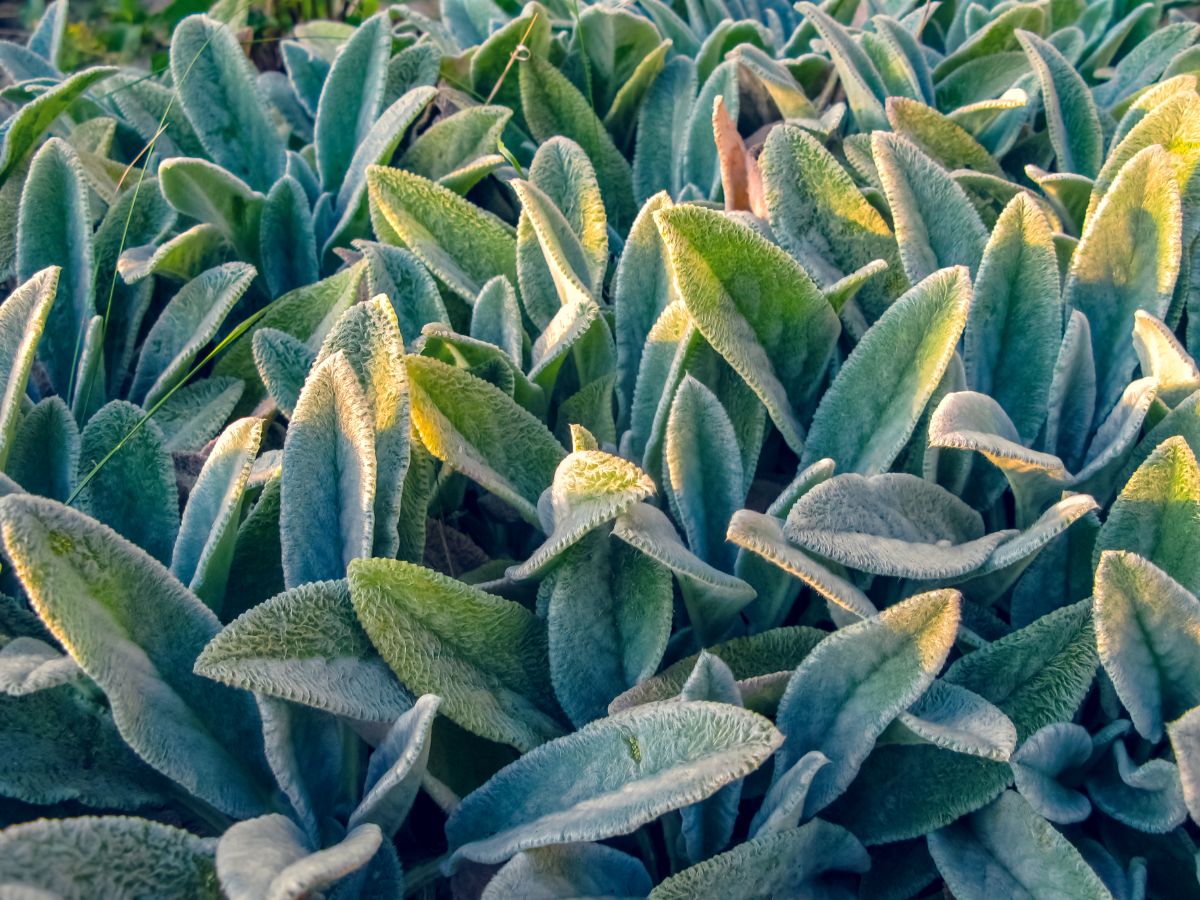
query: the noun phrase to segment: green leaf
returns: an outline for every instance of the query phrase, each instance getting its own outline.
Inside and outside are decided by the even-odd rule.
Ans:
[[[924,407],[940,381],[964,327],[971,301],[969,275],[965,266],[940,271],[922,281],[893,304],[857,345],[820,401],[802,455],[802,466],[824,458],[834,458],[839,472],[880,473],[889,468],[911,436]]]
[[[219,228],[209,224],[198,224],[184,231],[159,246],[153,243],[128,249],[121,254],[117,267],[123,281],[129,285],[139,284],[153,275],[162,275],[177,281],[188,281],[206,269],[226,261],[230,254],[230,248]]]
[[[1200,781],[1197,766],[1200,761],[1200,736],[1197,732],[1197,726],[1200,721],[1200,708],[1194,708],[1166,726],[1172,750],[1178,766],[1183,793],[1190,815],[1195,819],[1200,811]]]
[[[703,336],[745,380],[765,406],[791,448],[799,452],[804,446],[799,414],[818,389],[840,331],[837,315],[816,285],[793,259],[749,228],[719,213],[696,206],[680,206],[660,211],[655,217],[668,257],[673,285]]]
[[[1173,408],[1177,406],[1200,387],[1200,370],[1170,328],[1163,321],[1139,309],[1135,314],[1133,342],[1143,374],[1156,379],[1159,385],[1158,398],[1168,407]]]
[[[93,276],[94,256],[86,182],[77,155],[65,141],[51,138],[34,156],[22,191],[17,230],[16,274],[19,282],[28,282],[49,265],[62,268],[57,280],[57,300],[50,309],[38,351],[59,394],[68,395],[80,344],[87,323],[95,313]]]
[[[758,837],[740,844],[728,851],[682,871],[666,879],[650,892],[650,900],[684,900],[698,896],[838,896],[839,873],[864,873],[871,864],[867,852],[853,835],[836,825],[817,819],[800,827]]]
[[[974,137],[951,118],[916,100],[898,96],[888,97],[886,105],[887,118],[893,130],[909,140],[928,156],[949,170],[968,168],[1003,177],[1003,171],[991,155]]]
[[[1028,195],[1019,192],[1004,209],[985,248],[974,288],[974,299],[964,332],[964,359],[969,387],[993,397],[1008,415],[1024,443],[1032,443],[1044,422],[1052,377],[1061,342],[1063,312],[1058,293],[1058,269],[1051,234],[1044,216]]]
[[[1036,33],[1042,33],[1046,15],[1042,7],[1021,5],[1006,9],[960,44],[955,50],[944,57],[934,68],[932,74],[939,87],[951,74],[973,62],[1008,51],[1020,49],[1015,31],[1022,29]]]
[[[1102,551],[1122,550],[1134,553],[1152,563],[1194,594],[1200,587],[1200,468],[1191,449],[1182,437],[1176,436],[1163,441],[1136,470],[1123,487],[1097,537],[1093,561],[1098,562]]]
[[[485,282],[497,274],[503,274],[516,284],[515,240],[511,229],[497,218],[447,189],[417,175],[400,170],[371,166],[366,172],[372,219],[376,233],[383,242],[407,246],[445,284],[469,303],[473,302]]]
[[[868,54],[850,35],[842,24],[814,4],[806,2],[796,6],[819,34],[831,57],[844,88],[858,131],[866,133],[887,126],[883,103],[889,95],[881,76]]]
[[[1070,842],[1043,819],[1016,793],[1006,791],[994,803],[962,820],[928,836],[929,848],[948,887],[963,900],[984,900],[1000,893],[1011,896],[1078,898],[1112,898],[1109,890]]]
[[[497,142],[512,116],[512,110],[505,107],[485,105],[465,108],[435,123],[415,139],[401,158],[400,166],[432,180],[443,181],[468,164],[496,152]]]
[[[647,91],[639,109],[632,176],[636,201],[642,205],[641,219],[645,214],[645,205],[658,191],[665,190],[670,198],[677,197],[682,189],[679,159],[675,149],[675,135],[686,133],[698,87],[694,60],[684,56],[677,56],[668,62]]]
[[[140,408],[124,401],[112,401],[95,414],[82,431],[79,472],[86,475],[123,441],[123,446],[107,460],[88,484],[80,491],[78,501],[82,510],[110,527],[164,564],[169,562],[179,525],[178,495],[172,458],[166,449],[161,431],[152,419],[137,429],[144,415]],[[136,491],[130,490],[132,483],[138,486]]]
[[[1200,704],[1200,678],[1192,662],[1197,652],[1197,635],[1200,630],[1200,601],[1155,564],[1127,551],[1106,550],[1100,554],[1094,594],[1097,642],[1101,660],[1123,705],[1128,709],[1137,731],[1151,741],[1162,738],[1164,723]]]
[[[177,292],[152,327],[143,344],[130,388],[130,396],[148,407],[160,400],[186,376],[200,350],[216,336],[224,320],[249,288],[256,274],[253,267],[243,263],[230,263],[207,271],[189,282]]]
[[[170,885],[171,895],[199,900],[222,900],[213,865],[213,840],[199,838],[183,830],[143,819],[117,816],[85,817],[40,820],[0,830],[0,881],[15,891],[29,891],[19,896],[53,896],[73,900],[97,896],[160,894],[164,885]]]
[[[626,231],[635,216],[632,175],[629,165],[616,147],[588,102],[557,68],[542,56],[534,55],[519,66],[519,75],[522,109],[534,138],[541,142],[560,134],[579,145],[595,167],[609,221],[619,231]]]
[[[448,325],[450,321],[436,282],[417,256],[407,250],[379,243],[363,241],[355,244],[366,260],[367,291],[369,296],[384,294],[391,300],[406,345],[409,349],[421,334],[425,325],[436,322]]]
[[[326,337],[317,358],[317,366],[332,355],[341,352],[357,378],[367,404],[374,444],[375,477],[372,556],[392,557],[399,547],[397,525],[400,514],[401,491],[410,460],[411,417],[402,338],[394,310],[386,297],[378,296],[372,300],[354,305],[341,316]]]
[[[519,851],[566,842],[594,840],[632,832],[666,812],[695,803],[759,767],[781,742],[782,737],[768,721],[757,714],[724,704],[687,702],[650,704],[590,724],[572,734],[531,750],[461,802],[446,825],[452,853],[447,864],[453,870],[464,860],[493,863],[503,861]]]
[[[316,361],[316,353],[299,339],[273,328],[264,328],[256,331],[253,338],[254,358],[260,379],[279,410],[289,417],[294,416],[296,405],[308,374]]]
[[[552,482],[555,469],[566,453],[540,421],[515,403],[507,394],[462,370],[427,357],[409,356],[406,361],[412,395],[412,420],[427,450],[510,504],[531,524],[538,524],[536,507],[539,496]]]
[[[679,181],[684,188],[690,186],[699,193],[701,199],[712,200],[720,196],[722,184],[713,117],[716,101],[720,98],[731,118],[737,119],[739,98],[737,62],[731,59],[718,65],[702,84],[698,95],[692,106],[685,133],[686,137],[680,167]],[[680,200],[684,196],[681,189]]]
[[[281,487],[280,527],[285,585],[290,588],[313,581],[343,578],[350,560],[372,555],[377,468],[373,411],[354,368],[344,353],[339,350],[314,369],[300,394],[284,445]]]
[[[899,251],[906,275],[914,284],[943,268],[962,265],[976,273],[987,239],[987,232],[965,193],[944,170],[909,141],[899,136],[877,131],[872,136],[872,151],[894,220]]]
[[[283,173],[285,148],[267,113],[268,107],[258,88],[253,69],[229,26],[206,15],[188,16],[175,27],[170,46],[170,68],[178,100],[210,158],[258,191],[267,191]]]
[[[494,596],[423,567],[392,560],[361,560],[350,566],[350,588],[356,614],[376,647],[405,685],[417,693],[434,693],[443,698],[442,712],[468,731],[526,752],[564,732],[549,684],[546,633],[541,621],[519,604]]]
[[[56,502],[17,494],[0,500],[0,525],[7,554],[41,619],[106,695],[121,735],[150,765],[208,803],[236,818],[264,811],[268,796],[258,717],[249,698],[191,674],[193,661],[219,628],[216,617],[158,563],[107,528]]]
[[[891,744],[878,746],[865,763],[847,793],[829,810],[829,817],[849,828],[868,845],[920,837],[992,802],[1012,781],[1011,769],[1006,764],[958,753],[933,745]],[[942,678],[946,682],[967,688],[1000,708],[1011,720],[1021,741],[1050,722],[1070,720],[1091,687],[1097,664],[1090,601],[1083,601],[1054,612],[959,659]],[[889,797],[888,803],[879,803],[878,797]]]
[[[306,195],[300,183],[290,176],[285,176],[273,186],[262,209],[259,244],[264,278],[271,296],[276,297],[318,280],[319,274],[313,222]]]
[[[69,497],[78,477],[80,456],[80,434],[75,418],[60,397],[52,396],[38,403],[21,419],[20,426],[15,435],[4,471],[28,492],[64,501]]]
[[[38,272],[18,287],[0,306],[0,380],[3,384],[3,392],[0,396],[0,469],[4,469],[13,449],[17,434],[21,405],[39,341],[56,297],[60,270],[50,267]]]
[[[218,610],[222,607],[246,485],[262,436],[264,425],[263,419],[247,418],[236,421],[225,430],[217,441],[190,491],[171,559],[171,572],[213,610]]]
[[[506,574],[511,579],[527,579],[545,572],[559,556],[593,530],[613,520],[639,502],[655,494],[655,483],[641,469],[621,458],[599,450],[577,450],[567,455],[556,467],[548,496],[548,509],[539,498],[539,515],[545,510],[546,521],[542,523],[548,530],[548,539],[523,564],[510,568]]]
[[[213,227],[244,259],[257,259],[260,253],[262,220],[265,197],[229,171],[203,159],[174,158],[164,161],[159,171],[161,189],[164,197],[178,213]],[[179,247],[178,255],[186,258],[168,263],[169,244],[157,248],[145,268],[151,274],[165,264],[186,279],[192,276],[190,269],[178,265],[207,256],[209,240],[202,241],[197,237],[195,247]],[[124,275],[128,282],[133,273]]]
[[[550,677],[561,707],[578,727],[604,715],[612,699],[654,673],[668,644],[672,614],[672,595],[670,571],[637,550],[597,530],[566,551],[551,577],[547,614]]]
[[[1099,173],[1104,155],[1104,141],[1093,97],[1084,79],[1058,49],[1032,32],[1017,30],[1016,35],[1040,83],[1043,107],[1059,171],[1074,173],[1093,178]]]
[[[229,417],[245,389],[244,381],[226,376],[216,376],[209,378],[197,379],[178,389],[155,413],[154,418],[164,435],[166,449],[173,453],[198,452],[215,437]]]
[[[521,312],[516,293],[511,284],[504,276],[496,276],[484,285],[473,306],[470,327],[471,337],[491,344],[501,349],[518,368],[523,362],[523,343],[526,338],[521,319]]]
[[[817,813],[846,790],[886,726],[921,696],[942,666],[958,632],[960,596],[948,590],[919,595],[887,609],[877,617],[841,629],[821,642],[796,670],[781,701],[776,721],[787,739],[776,760],[776,780],[809,751],[818,750],[832,761],[815,774],[804,807],[805,817]]]
[[[324,82],[315,116],[314,139],[317,172],[326,191],[335,191],[340,187],[358,147],[379,117],[391,51],[390,23],[386,15],[374,15],[364,21],[339,48]]]
[[[1129,378],[1136,361],[1131,335],[1136,309],[1144,309],[1159,318],[1166,316],[1180,263],[1180,199],[1169,156],[1160,146],[1149,146],[1135,154],[1121,169],[1085,227],[1080,243],[1073,255],[1064,290],[1064,302],[1084,313],[1088,319],[1093,339],[1097,392],[1093,424],[1097,425],[1115,404]]]
[[[195,662],[196,673],[230,686],[298,703],[354,720],[391,723],[412,706],[412,699],[376,651],[356,617],[346,579],[305,584],[272,597],[240,616],[212,639]]]

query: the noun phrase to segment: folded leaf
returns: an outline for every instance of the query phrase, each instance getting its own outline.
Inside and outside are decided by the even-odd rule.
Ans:
[[[1046,725],[1028,738],[1010,759],[1017,790],[1037,813],[1052,822],[1065,825],[1084,821],[1091,813],[1092,807],[1086,796],[1079,791],[1060,782],[1058,776],[1070,770],[1082,768],[1089,760],[1093,752],[1093,742],[1085,728],[1072,723],[1058,722]]]
[[[181,829],[138,818],[116,816],[45,819],[0,830],[0,881],[13,896],[74,898],[161,893],[164,884],[170,885],[173,893],[203,900],[221,900],[213,865],[213,840],[197,837]]]
[[[1175,764],[1165,759],[1152,759],[1139,765],[1131,761],[1127,748],[1120,739],[1112,743],[1112,751],[1087,780],[1088,793],[1097,809],[1116,820],[1140,831],[1161,834],[1180,826],[1188,817],[1179,771]]]
[[[546,636],[542,623],[519,604],[493,596],[421,566],[389,560],[363,560],[351,566],[350,583],[354,607],[373,643],[408,688],[420,693],[435,693],[443,698],[442,713],[473,733],[526,751],[562,733],[555,702],[549,690]]]
[[[1095,604],[1097,644],[1101,660],[1123,705],[1128,709],[1136,730],[1151,741],[1161,739],[1165,722],[1200,704],[1200,675],[1193,664],[1200,632],[1200,601],[1152,563],[1129,551],[1102,551],[1096,573]]]
[[[379,656],[355,617],[346,580],[306,584],[275,596],[247,612],[222,630],[204,649],[195,663],[195,672],[228,685],[310,706],[336,715],[369,722],[392,722],[412,706],[411,697]]]
[[[922,739],[957,752],[1000,761],[1008,760],[1016,746],[1017,738],[1015,727],[1004,713],[984,698],[958,685],[936,680],[919,700],[897,718],[897,725]]]
[[[267,807],[267,792],[257,716],[250,698],[192,674],[192,662],[219,628],[217,618],[159,564],[107,528],[58,503],[25,495],[13,495],[0,500],[0,519],[5,548],[38,614],[85,672],[105,692],[121,735],[150,765],[208,803],[233,816],[257,815]]]
[[[4,384],[0,398],[0,468],[4,467],[12,451],[21,410],[21,403],[40,339],[56,297],[60,270],[50,267],[39,272],[16,289],[0,306],[0,380]]]
[[[299,182],[288,175],[276,183],[267,196],[260,223],[259,252],[265,280],[271,296],[276,297],[318,280],[319,272],[313,222],[307,199]]]
[[[759,767],[783,740],[770,722],[754,713],[724,704],[688,702],[650,704],[590,724],[572,734],[531,750],[461,802],[446,825],[452,853],[446,865],[453,870],[464,860],[499,862],[520,851],[548,845],[627,834],[668,811],[696,802]]]
[[[484,889],[481,900],[499,900],[518,896],[531,900],[553,900],[565,896],[643,896],[651,891],[652,883],[641,861],[606,845],[593,843],[575,843],[540,848],[518,853],[496,873]]]
[[[285,584],[290,588],[313,581],[343,578],[350,560],[372,555],[377,468],[373,410],[365,396],[357,374],[343,352],[338,351],[313,370],[298,399],[285,442],[282,469],[280,526]]]
[[[266,191],[284,173],[284,147],[267,113],[268,107],[258,89],[251,66],[229,26],[208,16],[194,15],[182,20],[171,35],[170,58],[172,79],[182,108],[211,159],[246,182],[255,190]]]
[[[940,871],[955,896],[967,900],[981,900],[994,896],[997,890],[1007,895],[1025,894],[1034,897],[1108,898],[1112,896],[1104,884],[1071,844],[1037,813],[1016,793],[1006,791],[992,804],[967,818],[928,836],[929,848]]]
[[[860,341],[820,401],[802,455],[802,466],[827,457],[835,460],[839,472],[879,473],[887,470],[908,441],[925,406],[946,369],[965,324],[971,300],[969,275],[965,266],[936,272],[898,299]]]
[[[1195,821],[1200,811],[1200,773],[1197,768],[1200,763],[1200,737],[1197,733],[1197,724],[1200,720],[1200,713],[1194,708],[1166,726],[1171,746],[1178,768],[1183,794],[1189,814]]]
[[[415,799],[424,775],[429,754],[432,725],[441,701],[436,695],[425,695],[417,700],[412,709],[397,718],[384,739],[373,753],[368,767],[362,800],[351,815],[347,827],[351,829],[368,822],[378,825],[388,839],[393,838]]]
[[[1167,406],[1173,408],[1200,388],[1200,370],[1169,327],[1160,320],[1142,310],[1135,312],[1134,346],[1143,374],[1155,378],[1159,383],[1158,398]]]
[[[294,415],[297,403],[308,375],[316,361],[316,353],[302,341],[286,333],[273,328],[264,328],[255,331],[253,338],[254,360],[259,376],[271,399],[283,414],[290,417]]]
[[[944,662],[958,631],[960,596],[951,590],[919,595],[887,609],[877,617],[840,630],[822,641],[796,670],[781,701],[776,721],[787,739],[776,761],[776,780],[811,750],[819,750],[832,761],[815,775],[803,808],[806,817],[816,813],[845,791],[885,727],[925,691]]]

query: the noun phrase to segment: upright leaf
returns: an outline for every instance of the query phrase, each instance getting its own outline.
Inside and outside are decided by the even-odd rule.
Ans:
[[[50,267],[38,272],[30,279],[19,286],[0,306],[0,381],[4,385],[0,394],[0,469],[4,468],[14,445],[21,409],[21,403],[40,339],[55,300],[61,270]]]

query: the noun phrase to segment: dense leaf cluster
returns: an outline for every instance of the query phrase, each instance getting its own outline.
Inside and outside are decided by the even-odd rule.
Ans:
[[[1173,898],[1199,896],[1200,741],[1200,28],[1157,2],[832,0],[651,0],[582,6],[560,0],[442,0],[439,10],[395,5],[354,26],[311,21],[280,45],[284,71],[256,71],[239,43],[229,2],[176,28],[164,72],[58,69],[67,1],[58,0],[26,46],[0,42],[7,119],[0,128],[0,274],[12,284],[0,323],[0,898],[699,897]]]

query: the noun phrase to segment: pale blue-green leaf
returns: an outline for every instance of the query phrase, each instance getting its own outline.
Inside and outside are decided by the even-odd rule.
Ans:
[[[1143,378],[1129,383],[1121,394],[1117,404],[1099,426],[1086,454],[1083,467],[1076,476],[1074,489],[1092,495],[1106,503],[1115,491],[1117,474],[1125,468],[1157,393],[1157,381],[1152,378]]]
[[[211,159],[257,190],[266,192],[283,173],[285,148],[268,115],[268,107],[258,88],[250,61],[243,52],[231,27],[206,15],[187,16],[173,31],[170,49],[170,68],[179,103]]]
[[[267,287],[272,297],[277,297],[303,285],[310,284],[320,279],[312,217],[307,198],[300,183],[290,176],[284,176],[273,186],[262,209],[260,228],[260,258]]]
[[[802,817],[809,790],[816,775],[830,760],[820,750],[812,750],[799,759],[784,775],[773,783],[764,797],[761,805],[750,825],[751,838],[762,838],[789,830],[798,826]]]
[[[472,733],[526,752],[564,733],[549,682],[546,632],[542,621],[518,603],[503,599],[421,566],[390,560],[359,560],[350,567],[350,588],[355,611],[375,646],[406,686],[419,693],[433,693],[443,698],[442,713]]]
[[[116,816],[83,816],[63,819],[43,819],[0,830],[0,880],[6,892],[17,885],[15,897],[72,900],[104,896],[161,896],[164,885],[170,885],[170,897],[218,900],[222,897],[213,867],[214,840],[197,837],[181,829],[139,818]]]
[[[316,116],[321,92],[330,68],[330,62],[304,46],[301,42],[293,40],[283,40],[279,44],[281,60],[287,77],[298,101],[311,118]]]
[[[134,432],[144,413],[139,407],[124,401],[113,401],[97,412],[82,431],[79,459],[79,477],[85,476],[124,440],[123,447],[112,456],[79,494],[78,502],[80,509],[107,525],[163,563],[169,562],[179,525],[178,495],[172,458],[165,447],[162,432],[152,419]],[[132,484],[137,484],[137,491],[129,490]]]
[[[351,559],[370,556],[373,541],[377,467],[374,414],[355,370],[343,352],[338,351],[313,370],[300,395],[286,437],[283,460],[280,523],[285,583],[290,588],[309,582],[342,578]]]
[[[484,889],[481,900],[506,900],[517,896],[528,900],[554,900],[566,896],[643,897],[651,891],[652,883],[642,862],[637,858],[602,844],[590,843],[573,843],[534,849],[517,854],[497,872]]]
[[[905,138],[877,131],[872,137],[872,149],[894,221],[901,260],[908,278],[915,283],[944,268],[961,265],[967,266],[973,275],[978,268],[987,238],[987,232],[966,194],[941,167]]]
[[[60,397],[52,396],[40,402],[25,414],[15,435],[4,471],[23,488],[30,493],[65,501],[75,486],[79,471],[80,435],[76,420]]]
[[[441,701],[436,695],[426,695],[418,698],[412,709],[401,715],[389,729],[386,736],[372,754],[367,770],[362,799],[348,820],[347,827],[352,830],[363,823],[375,823],[390,840],[405,819],[421,785],[429,755],[432,725]]]
[[[50,267],[38,272],[18,287],[0,306],[0,379],[3,383],[3,390],[0,396],[0,468],[4,468],[12,451],[17,432],[22,400],[40,339],[56,297],[60,274],[60,269]]]
[[[1007,790],[992,804],[964,819],[929,835],[929,849],[949,888],[962,900],[983,900],[997,895],[1112,900],[1112,896],[1104,884],[1069,841],[1036,813],[1019,794]]]
[[[1136,309],[1144,309],[1159,318],[1166,316],[1180,263],[1180,237],[1181,219],[1179,191],[1167,152],[1154,144],[1140,151],[1123,166],[1086,225],[1073,257],[1064,289],[1064,301],[1088,317],[1093,339],[1097,392],[1093,424],[1097,426],[1114,406],[1137,363],[1131,337]]]
[[[367,263],[366,273],[369,296],[381,294],[388,296],[396,312],[399,325],[407,347],[411,347],[428,323],[437,322],[449,325],[450,321],[436,282],[418,258],[410,251],[380,243],[362,241],[356,243],[356,248],[363,253]]]
[[[833,61],[840,79],[845,88],[848,101],[858,130],[864,132],[888,126],[883,104],[888,95],[881,76],[868,54],[851,36],[843,25],[816,5],[806,2],[797,6],[820,36]]]
[[[465,859],[480,862],[501,862],[519,851],[556,844],[592,840],[629,833],[666,812],[706,799],[725,785],[757,769],[779,745],[783,737],[765,718],[734,706],[704,702],[653,703],[589,724],[575,733],[532,750],[463,800],[446,825],[452,853],[446,865],[453,870]]]
[[[222,835],[216,849],[216,865],[221,887],[229,900],[298,900],[310,896],[369,863],[384,840],[380,828],[370,823],[351,830],[341,842],[322,850],[312,850],[302,830],[284,815],[270,814],[235,824]]]
[[[637,135],[633,164],[633,182],[636,201],[644,206],[640,216],[645,217],[645,205],[658,191],[665,191],[670,199],[678,196],[682,188],[680,159],[675,150],[675,136],[686,132],[698,87],[695,65],[692,59],[685,56],[677,56],[668,62],[646,93],[638,113]]]
[[[720,97],[730,117],[736,121],[739,109],[738,66],[737,61],[732,59],[718,65],[703,83],[691,110],[686,129],[680,164],[680,185],[693,185],[700,195],[699,199],[712,200],[718,196],[721,189],[721,178],[718,153],[714,134],[713,113],[716,100]],[[681,190],[679,199],[683,199]]]
[[[1097,570],[1094,596],[1097,642],[1100,658],[1124,707],[1128,709],[1136,730],[1151,741],[1162,737],[1164,723],[1200,704],[1200,673],[1194,663],[1200,642],[1200,601],[1156,565],[1131,552],[1111,550],[1102,552]]]
[[[244,263],[230,263],[207,271],[183,286],[175,295],[155,322],[143,343],[129,392],[130,397],[148,406],[153,405],[184,378],[200,350],[216,336],[224,320],[249,288],[256,275],[254,268]]]
[[[497,142],[512,116],[512,110],[502,106],[483,105],[465,108],[435,123],[414,140],[401,158],[401,166],[433,180],[440,180],[485,156],[495,153]]]
[[[728,526],[728,539],[797,579],[825,599],[859,618],[870,618],[879,612],[868,597],[850,581],[788,542],[781,523],[777,517],[742,509],[735,513]]]
[[[78,422],[85,422],[103,405],[108,393],[104,354],[104,318],[100,315],[93,315],[85,325],[77,354],[77,364],[72,381],[73,385],[72,412]]]
[[[893,728],[901,732],[906,731],[930,743],[964,754],[1000,761],[1007,761],[1018,743],[1016,731],[1010,719],[999,709],[981,696],[958,685],[936,679],[921,698],[905,712],[900,713]],[[893,737],[889,731],[884,738]]]
[[[964,362],[970,388],[992,396],[1004,409],[1024,442],[1032,442],[1045,419],[1050,385],[1061,341],[1063,310],[1058,294],[1058,270],[1050,230],[1043,214],[1027,194],[1019,193],[1004,209],[985,248],[974,288],[974,298],[964,333]]]
[[[1112,751],[1087,778],[1087,791],[1098,810],[1122,823],[1140,831],[1157,834],[1166,833],[1182,824],[1188,816],[1179,770],[1175,764],[1165,759],[1152,759],[1139,765],[1133,762],[1123,741],[1117,740],[1112,745]]]
[[[400,514],[400,497],[410,458],[411,419],[402,338],[394,310],[386,297],[378,296],[369,301],[355,304],[336,321],[322,344],[317,360],[318,366],[333,354],[341,352],[357,377],[369,410],[374,440],[375,478],[372,556],[392,557],[398,549],[397,525]]]
[[[638,503],[617,518],[613,532],[614,536],[624,541],[673,571],[679,579],[692,625],[705,642],[721,637],[743,607],[755,597],[754,589],[747,583],[708,564],[687,549],[665,513],[646,503]]]
[[[261,440],[264,424],[263,419],[245,418],[232,423],[222,434],[211,451],[190,492],[174,547],[170,568],[172,573],[212,609],[218,610],[222,607],[247,480]]]
[[[202,223],[185,230],[160,245],[152,243],[130,248],[122,252],[117,264],[118,273],[126,284],[138,284],[153,275],[162,275],[176,281],[187,281],[204,271],[227,260],[230,255],[230,248],[218,226]]]
[[[516,367],[521,368],[523,359],[523,345],[525,336],[521,320],[521,311],[514,288],[505,276],[497,276],[484,284],[473,306],[470,327],[471,337],[497,346],[506,353]]]
[[[316,361],[316,353],[302,341],[286,333],[273,328],[262,328],[255,332],[253,338],[254,360],[259,376],[276,406],[289,418],[293,416],[297,402],[308,374]]]
[[[937,591],[917,596],[884,610],[879,616],[844,628],[823,640],[797,669],[780,703],[777,721],[787,739],[777,758],[775,776],[777,781],[808,752],[818,749],[832,761],[816,773],[805,802],[804,815],[816,813],[845,791],[888,723],[920,697],[941,668],[958,632],[960,599],[955,591]]]
[[[325,191],[335,191],[340,187],[358,147],[377,120],[381,107],[391,49],[390,22],[386,14],[377,14],[365,20],[339,48],[323,84],[315,118],[314,139],[317,170]]]
[[[1200,733],[1196,730],[1200,720],[1200,708],[1194,708],[1167,725],[1167,731],[1178,770],[1185,802],[1193,821],[1200,819]]]
[[[164,161],[159,170],[161,190],[164,197],[178,213],[215,228],[243,259],[258,259],[261,242],[261,226],[265,197],[231,172],[203,159],[175,158]],[[209,241],[202,232],[195,241],[179,247],[175,254],[184,257],[181,261],[172,261],[165,257],[170,252],[167,245],[155,248],[151,257],[135,272],[128,272],[130,260],[128,252],[122,256],[122,274],[127,282],[144,271],[151,274],[168,263],[170,271],[185,273],[185,264],[210,253]]]
[[[971,301],[969,274],[965,266],[936,272],[898,299],[859,342],[820,401],[810,429],[802,458],[804,466],[824,458],[834,458],[839,471],[871,474],[886,471],[904,447],[951,359],[966,321]]]
[[[842,879],[848,873],[862,873],[868,869],[871,861],[865,849],[853,835],[840,827],[818,819],[799,827],[764,835],[738,845],[731,850],[682,871],[664,880],[648,895],[653,900],[685,900],[699,896],[798,896],[848,900],[856,895],[845,887]]]
[[[610,700],[654,674],[666,648],[671,626],[672,600],[670,570],[621,541],[613,540],[605,529],[591,534],[565,552],[551,577],[547,613],[551,681],[562,708],[578,726],[605,715]]]
[[[1200,29],[1193,22],[1173,22],[1162,25],[1123,56],[1112,77],[1092,90],[1098,104],[1116,112],[1120,106],[1143,88],[1154,83],[1178,54],[1196,42]]]
[[[936,64],[932,73],[936,83],[940,86],[951,74],[971,63],[1009,51],[1015,51],[1020,48],[1014,32],[1019,28],[1041,34],[1048,14],[1040,7],[1016,6],[1009,7],[968,36],[961,33],[954,42],[955,48]],[[965,24],[965,16],[958,23],[959,27]],[[965,12],[969,7],[959,7]]]
[[[258,718],[250,698],[193,675],[192,662],[220,627],[215,616],[154,560],[104,526],[58,503],[25,495],[13,495],[0,500],[0,518],[6,551],[38,614],[82,668],[106,694],[122,737],[151,765],[206,802],[233,816],[256,815],[267,807],[267,789]]]
[[[1082,726],[1065,722],[1055,722],[1045,726],[1030,736],[1012,756],[1010,761],[1017,790],[1036,812],[1053,823],[1064,825],[1082,822],[1091,814],[1091,803],[1080,791],[1063,783],[1058,779],[1063,773],[1083,767],[1089,760],[1093,751],[1092,738]]]
[[[1141,309],[1135,312],[1133,343],[1143,375],[1155,378],[1159,384],[1158,398],[1169,408],[1174,408],[1200,388],[1200,369],[1170,328],[1161,320]]]
[[[1058,49],[1032,32],[1016,30],[1016,36],[1040,82],[1042,105],[1055,154],[1057,171],[1079,174],[1094,179],[1100,170],[1104,154],[1104,141],[1094,99],[1084,79]]]
[[[46,642],[37,638],[21,636],[12,639],[0,647],[0,693],[13,697],[23,696],[72,682],[82,677],[82,671],[74,660]]]
[[[1065,325],[1064,334],[1054,366],[1047,405],[1047,417],[1038,448],[1060,457],[1071,470],[1078,470],[1082,464],[1090,433],[1096,394],[1096,374],[1092,348],[1091,329],[1085,314],[1077,309],[1071,309]]]
[[[375,650],[355,615],[346,580],[307,584],[272,597],[229,624],[204,649],[194,665],[197,673],[237,688],[293,702],[354,720],[391,723],[412,706],[412,699]]]
[[[232,412],[245,389],[245,382],[223,375],[192,381],[175,392],[155,413],[154,420],[163,432],[166,449],[170,452],[197,452],[217,435]]]
[[[94,258],[90,211],[85,176],[75,151],[62,139],[50,138],[34,156],[22,190],[16,230],[16,275],[19,282],[28,282],[47,266],[59,266],[61,271],[57,279],[57,299],[49,310],[38,352],[57,391],[67,396],[85,326],[95,313]]]
[[[27,48],[40,56],[53,66],[57,66],[61,51],[68,18],[68,4],[64,2],[50,2],[45,8],[26,44]]]

